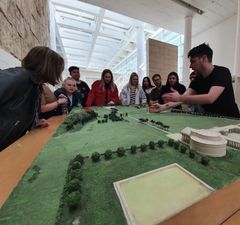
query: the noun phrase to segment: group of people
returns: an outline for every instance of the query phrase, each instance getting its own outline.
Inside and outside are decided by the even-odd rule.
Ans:
[[[58,115],[70,110],[75,106],[89,107],[93,106],[114,105],[128,105],[149,104],[149,112],[160,112],[175,107],[179,108],[184,103],[192,105],[190,106],[201,105],[204,111],[218,114],[229,117],[234,117],[239,118],[239,111],[235,101],[232,83],[232,78],[230,72],[227,68],[218,66],[212,64],[213,51],[208,45],[204,43],[190,50],[188,56],[190,59],[190,67],[193,71],[190,75],[191,82],[188,88],[179,83],[178,73],[172,72],[168,74],[166,85],[162,85],[160,74],[153,74],[152,79],[155,86],[152,85],[149,77],[144,77],[141,86],[139,83],[139,78],[137,73],[133,72],[130,77],[129,81],[123,88],[119,94],[117,86],[114,82],[111,70],[106,69],[102,72],[101,79],[96,81],[92,84],[91,91],[86,83],[80,80],[79,68],[74,66],[69,68],[70,77],[64,80],[61,88],[59,88],[53,93],[46,84],[47,83],[54,85],[61,81],[61,75],[64,69],[64,61],[61,56],[49,48],[40,46],[32,49],[30,51],[22,61],[22,67],[12,68],[4,70],[0,70],[0,109],[0,135],[0,151],[22,136],[33,127],[38,126],[46,126],[45,121],[37,118],[48,118],[53,115]]]
[[[80,75],[79,68],[75,66],[71,66],[69,69],[70,76],[63,81],[62,87],[57,89],[54,93],[44,84],[42,86],[41,107],[41,111],[38,117],[46,119],[54,115],[58,115],[63,113],[63,105],[66,105],[66,111],[70,112],[73,107],[78,106],[85,107],[109,105],[129,105],[152,104],[157,102],[162,103],[163,101],[161,97],[164,93],[172,92],[171,88],[177,91],[181,94],[183,94],[185,90],[185,86],[179,83],[177,72],[171,72],[168,76],[167,82],[164,87],[161,82],[161,77],[158,73],[153,76],[153,81],[156,86],[155,88],[151,83],[149,77],[145,77],[142,82],[142,87],[140,84],[138,74],[134,72],[130,75],[129,81],[122,89],[120,93],[119,92],[117,86],[114,82],[111,70],[106,69],[102,72],[101,79],[96,81],[92,84],[91,90],[85,82],[80,80]]]
[[[188,58],[190,59],[190,68],[195,72],[190,75],[191,82],[189,86],[185,92],[181,95],[178,91],[172,90],[173,92],[165,94],[162,97],[165,104],[157,103],[150,106],[149,111],[152,112],[160,112],[181,105],[182,103],[200,105],[204,111],[204,112],[218,114],[227,117],[232,117],[239,118],[240,116],[238,107],[235,100],[232,82],[232,77],[230,72],[228,68],[215,65],[212,64],[213,50],[206,44],[204,43],[200,45],[191,49],[188,54]]]

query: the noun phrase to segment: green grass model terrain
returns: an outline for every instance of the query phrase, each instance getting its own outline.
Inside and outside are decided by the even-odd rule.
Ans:
[[[166,132],[138,122],[138,118],[147,118],[150,120],[160,121],[169,126],[168,132],[172,133],[179,132],[187,126],[198,129],[205,128],[210,128],[216,126],[225,126],[231,124],[238,124],[240,120],[235,120],[211,117],[205,117],[173,113],[168,112],[159,114],[147,114],[146,108],[124,107],[118,107],[119,113],[128,114],[123,121],[100,123],[97,121],[104,119],[104,115],[110,113],[110,110],[103,108],[97,108],[98,118],[80,126],[76,125],[71,131],[64,132],[64,124],[60,128],[33,163],[0,211],[0,225],[54,225],[55,223],[60,201],[65,183],[68,166],[70,161],[79,153],[85,156],[90,156],[94,152],[104,153],[108,148],[115,152],[118,147],[130,148],[132,144],[139,146],[144,143],[147,144],[151,141],[155,141],[162,140],[167,141]],[[86,158],[82,170],[83,181],[81,182],[82,188],[82,193],[81,206],[73,212],[69,211],[65,206],[63,209],[63,215],[59,223],[66,225],[71,224],[74,218],[79,217],[82,225],[118,225],[126,223],[121,207],[112,183],[129,177],[173,163],[178,163],[182,166],[214,188],[218,189],[238,178],[240,174],[239,162],[240,158],[240,152],[235,150],[228,150],[226,157],[215,159],[211,158],[209,167],[201,164],[196,160],[189,158],[187,153],[183,154],[173,149],[165,144],[163,148],[149,149],[145,152],[141,152],[137,148],[137,154],[130,154],[129,150],[124,157],[117,157],[114,152],[113,159],[105,161],[102,155],[100,162],[93,163],[90,158]]]

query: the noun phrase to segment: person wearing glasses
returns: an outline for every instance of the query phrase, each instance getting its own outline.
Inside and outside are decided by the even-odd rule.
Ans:
[[[162,96],[166,103],[162,105],[157,103],[151,106],[149,109],[150,112],[160,112],[170,108],[175,107],[183,103],[190,104],[200,104],[206,113],[216,114],[227,117],[234,117],[239,118],[240,116],[238,107],[235,100],[232,83],[232,77],[230,72],[228,68],[211,64],[212,62],[213,50],[206,44],[204,43],[196,47],[195,47],[189,51],[188,56],[190,59],[190,68],[197,73],[197,77],[191,82],[189,87],[183,95],[180,95],[177,91],[170,93],[168,93]]]
[[[162,94],[163,86],[161,80],[162,82],[160,74],[154,74],[152,78],[152,80],[155,86],[155,88],[153,88],[149,96],[149,105],[151,105],[157,103],[163,104],[164,103],[162,99]]]

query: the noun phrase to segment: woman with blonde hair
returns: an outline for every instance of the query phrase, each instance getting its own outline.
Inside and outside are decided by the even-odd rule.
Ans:
[[[147,100],[145,93],[142,88],[140,84],[139,85],[138,74],[134,72],[130,75],[130,77],[129,82],[123,88],[120,94],[120,98],[122,103],[122,105],[133,105],[146,104]]]

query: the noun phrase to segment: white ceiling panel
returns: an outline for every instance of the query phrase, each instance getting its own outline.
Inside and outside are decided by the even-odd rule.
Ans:
[[[102,70],[105,66],[110,68],[118,64],[136,50],[136,35],[138,26],[143,26],[146,38],[160,36],[174,44],[179,40],[179,34],[183,34],[185,17],[190,14],[193,15],[193,35],[200,33],[227,19],[236,14],[238,0],[183,0],[187,3],[204,11],[202,16],[178,3],[179,0],[123,0],[119,1],[113,0],[85,0],[81,1],[75,0],[51,0],[56,12],[55,15],[57,32],[57,50],[66,55],[67,61],[67,66],[76,65],[86,69]],[[177,33],[175,35],[163,30],[163,28]]]

